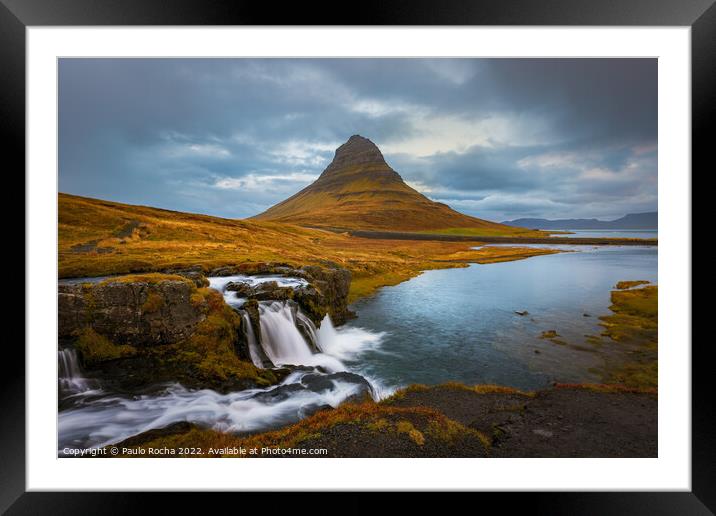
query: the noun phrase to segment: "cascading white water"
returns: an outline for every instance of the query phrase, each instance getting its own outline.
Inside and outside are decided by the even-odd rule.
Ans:
[[[291,307],[284,303],[272,302],[268,304],[260,304],[260,311],[261,340],[263,349],[274,364],[279,365],[290,364],[294,365],[307,364],[311,359],[312,353],[297,327]]]
[[[321,323],[317,334],[320,347],[323,352],[343,361],[351,361],[357,358],[364,351],[377,348],[385,334],[384,332],[372,333],[358,327],[354,327],[342,328],[340,333],[335,329],[329,316],[327,314]]]
[[[357,381],[345,381],[338,378],[331,380],[325,387],[318,389],[308,388],[306,378],[317,374],[312,372],[301,371],[290,374],[279,386],[264,389],[251,389],[223,394],[210,390],[189,390],[177,384],[170,385],[160,394],[128,397],[110,395],[88,404],[61,411],[58,418],[59,430],[59,453],[62,457],[64,447],[99,447],[118,442],[131,436],[182,421],[188,421],[223,432],[240,433],[274,428],[297,421],[319,407],[328,405],[335,407],[350,397],[365,392],[365,386]],[[281,389],[287,389],[287,393],[281,396]]]
[[[271,302],[260,304],[261,345],[264,351],[272,362],[276,365],[299,365],[320,367],[329,372],[349,371],[347,367],[338,359],[330,354],[320,352],[315,354],[299,330],[297,324],[296,317],[303,317],[307,326],[315,337],[316,348],[323,349],[319,335],[311,321],[298,309],[293,307],[287,302]]]
[[[260,342],[247,314],[242,311],[242,317],[246,326],[246,335],[251,361],[258,367],[266,367],[261,352],[275,365],[295,365],[322,366],[330,371],[342,371],[346,368],[336,359],[323,354],[317,328],[311,320],[297,307],[286,302],[275,301],[260,303]],[[226,303],[240,311],[245,299],[236,297],[235,292],[225,290],[228,284],[234,282],[244,283],[253,286],[270,281],[286,287],[303,287],[309,284],[305,279],[277,276],[257,276],[235,275],[224,277],[209,277],[210,287],[222,292]],[[311,342],[306,342],[301,329],[307,334]]]
[[[378,350],[386,332],[371,332],[359,327],[344,327],[337,331],[333,325],[329,315],[326,315],[322,321],[317,333],[319,346],[324,354],[335,358],[343,362],[347,362],[351,364],[347,369],[362,376],[371,384],[373,397],[377,400],[385,398],[393,394],[396,388],[385,384],[367,369],[359,364],[361,354],[370,350]]]
[[[69,395],[89,390],[92,388],[92,382],[83,377],[81,371],[78,358],[75,350],[70,348],[67,348],[58,350],[58,377],[61,394]]]
[[[237,297],[236,292],[225,289],[231,283],[244,283],[253,287],[268,282],[276,282],[279,287],[303,287],[309,284],[305,279],[299,278],[286,277],[275,275],[259,275],[255,276],[245,275],[232,275],[234,276],[208,277],[210,287],[221,292],[226,303],[235,308],[239,308],[246,302],[245,298]]]
[[[226,432],[250,432],[274,428],[297,421],[319,407],[327,405],[335,407],[354,396],[368,393],[378,400],[391,392],[368,374],[345,366],[333,353],[338,353],[342,359],[357,359],[359,352],[379,347],[383,335],[358,328],[334,329],[328,317],[324,319],[317,334],[323,353],[312,353],[289,316],[292,307],[277,302],[273,310],[264,310],[261,319],[262,327],[272,328],[272,322],[277,331],[267,331],[269,340],[287,333],[299,352],[285,351],[302,361],[301,365],[318,367],[294,371],[278,385],[263,389],[251,389],[223,394],[210,390],[191,390],[177,384],[168,386],[162,393],[130,397],[97,391],[85,391],[99,394],[59,413],[59,456],[65,447],[88,447],[105,446],[146,431],[182,421],[187,421]],[[266,349],[278,349],[280,354],[283,347],[270,345]],[[343,344],[343,336],[349,337]],[[357,351],[351,353],[351,346]]]
[[[242,316],[245,329],[245,333],[249,350],[250,357],[254,365],[263,369],[264,364],[261,356],[259,352],[259,345],[257,341],[251,321],[247,313],[243,311]]]
[[[363,351],[378,348],[383,335],[358,328],[334,328],[327,315],[318,329],[292,302],[264,302],[259,305],[261,343],[247,313],[239,311],[241,303],[232,292],[223,291],[228,281],[244,279],[237,277],[225,278],[210,278],[211,286],[222,292],[226,300],[240,312],[246,328],[246,338],[252,363],[263,368],[266,357],[276,365],[308,366],[290,373],[278,386],[261,389],[251,389],[223,394],[209,390],[191,390],[177,384],[169,386],[161,393],[127,397],[106,392],[89,390],[92,382],[82,378],[76,355],[69,349],[60,354],[60,378],[74,389],[81,389],[81,402],[59,412],[59,455],[65,446],[76,447],[101,446],[118,442],[133,435],[181,421],[188,421],[226,432],[243,432],[274,428],[297,421],[321,406],[336,406],[352,397],[368,394],[378,399],[389,393],[369,374],[345,365],[342,361],[357,360]],[[282,282],[300,286],[305,280],[276,277]],[[305,340],[304,334],[313,340],[311,344]]]
[[[318,336],[317,329],[312,321],[306,315],[302,313],[300,309],[297,309],[295,315],[297,323],[301,325],[301,326],[308,334],[310,340],[310,344],[318,351],[322,351],[319,340]]]

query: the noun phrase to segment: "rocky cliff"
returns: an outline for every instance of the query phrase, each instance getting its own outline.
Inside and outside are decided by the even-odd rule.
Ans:
[[[108,280],[95,284],[81,284],[59,285],[58,292],[59,338],[67,338],[76,335],[87,326],[113,341],[135,346],[170,344],[191,336],[200,322],[206,318],[206,309],[195,295],[197,290],[195,283],[179,276],[146,275],[142,276],[130,276],[115,280]]]
[[[354,316],[353,312],[348,309],[348,297],[351,281],[351,272],[329,261],[320,266],[311,266],[295,267],[279,263],[251,263],[233,267],[220,267],[209,272],[209,276],[229,276],[239,274],[257,275],[266,274],[274,274],[305,279],[309,284],[304,287],[281,287],[274,283],[265,283],[252,287],[243,283],[230,284],[226,289],[235,291],[237,296],[259,301],[276,300],[294,300],[318,327],[327,313],[335,325],[341,325]]]
[[[351,273],[335,266],[294,268],[281,264],[256,263],[210,271],[212,275],[251,274],[282,274],[305,279],[308,284],[299,288],[280,287],[275,283],[263,283],[253,287],[239,282],[229,287],[248,300],[243,309],[248,315],[248,321],[226,303],[221,293],[205,286],[208,282],[200,269],[174,270],[172,274],[153,274],[121,276],[94,283],[61,284],[58,288],[59,337],[62,345],[74,347],[88,372],[102,378],[103,384],[117,390],[134,390],[163,382],[179,382],[190,387],[232,390],[275,383],[288,371],[263,369],[254,365],[250,358],[247,324],[251,324],[256,334],[260,333],[258,301],[280,300],[295,303],[318,327],[327,313],[339,325],[352,315],[346,306]]]

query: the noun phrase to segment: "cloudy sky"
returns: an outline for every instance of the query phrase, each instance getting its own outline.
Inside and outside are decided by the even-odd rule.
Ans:
[[[588,217],[615,218],[631,212],[654,211],[657,207],[657,60],[650,59],[62,59],[59,66],[59,191],[99,198],[234,218],[254,215],[311,183],[331,161],[335,148],[353,134],[361,134],[378,144],[388,162],[408,183],[426,195],[471,215],[498,221],[523,217],[564,218]]]

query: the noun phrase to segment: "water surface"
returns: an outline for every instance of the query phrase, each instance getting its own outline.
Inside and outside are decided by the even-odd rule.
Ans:
[[[587,229],[570,229],[566,230],[556,230],[559,231],[566,231],[570,233],[566,234],[553,235],[557,237],[576,238],[629,238],[650,239],[654,239],[658,238],[658,230],[654,229],[647,229],[635,230],[631,229],[613,230]]]
[[[596,355],[561,346],[539,337],[544,330],[557,330],[565,341],[583,343],[585,335],[600,333],[598,317],[609,313],[610,291],[619,280],[640,280],[657,281],[657,247],[602,247],[568,246],[566,253],[534,257],[519,261],[471,266],[467,268],[428,271],[416,278],[396,286],[383,288],[372,297],[355,303],[352,308],[358,313],[358,319],[350,324],[386,333],[379,348],[365,351],[352,366],[392,386],[419,383],[433,384],[453,380],[469,383],[495,383],[525,388],[543,387],[553,381],[595,381],[599,378],[588,370],[600,364]],[[514,312],[527,310],[528,314],[521,316]]]
[[[336,330],[326,317],[318,330],[313,327],[315,353],[297,328],[304,315],[285,303],[265,302],[260,306],[262,348],[275,363],[303,366],[277,386],[222,394],[209,390],[191,390],[177,384],[165,385],[158,392],[131,396],[104,391],[100,379],[85,379],[73,350],[59,350],[60,398],[58,449],[62,457],[65,447],[103,446],[149,430],[185,420],[225,432],[238,433],[265,430],[297,421],[323,405],[335,406],[368,388],[375,399],[381,399],[397,387],[415,383],[435,384],[450,381],[503,384],[528,389],[544,387],[553,381],[574,382],[599,381],[593,370],[600,365],[600,355],[538,338],[543,331],[556,330],[565,342],[580,343],[585,335],[600,333],[599,316],[608,314],[610,291],[619,280],[657,280],[657,247],[597,247],[559,246],[565,253],[534,257],[525,260],[430,271],[399,285],[380,289],[375,295],[352,305],[359,318]],[[227,301],[238,309],[244,301],[224,289],[229,281],[242,281],[254,284],[269,280],[296,287],[306,283],[301,278],[236,276],[210,279],[211,286],[223,292]]]

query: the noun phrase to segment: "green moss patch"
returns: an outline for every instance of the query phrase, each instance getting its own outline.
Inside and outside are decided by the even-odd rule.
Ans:
[[[145,301],[142,306],[142,311],[145,313],[154,313],[160,311],[164,305],[164,298],[159,294],[153,291],[150,291]]]
[[[243,380],[250,380],[260,385],[269,385],[276,382],[275,375],[269,370],[259,369],[250,362],[242,360],[237,356],[234,346],[242,329],[242,319],[224,301],[222,295],[213,289],[202,288],[197,290],[191,301],[207,308],[207,316],[198,326],[193,335],[189,338],[167,347],[163,351],[164,357],[177,365],[190,368],[195,377],[210,384]]]
[[[76,341],[75,345],[85,364],[90,365],[110,360],[131,356],[136,353],[136,349],[129,345],[116,345],[107,338],[101,335],[91,328],[88,327],[83,330]]]

